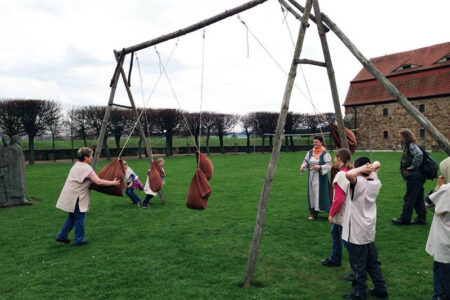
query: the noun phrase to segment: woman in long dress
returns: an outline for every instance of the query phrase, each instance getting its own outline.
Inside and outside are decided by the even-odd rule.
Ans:
[[[317,218],[319,212],[329,212],[331,203],[329,188],[330,183],[328,173],[331,169],[331,157],[323,145],[323,138],[320,136],[314,136],[313,141],[313,150],[308,151],[302,164],[301,163],[300,173],[304,173],[307,168],[308,172],[308,202],[310,213],[308,219],[311,220]]]

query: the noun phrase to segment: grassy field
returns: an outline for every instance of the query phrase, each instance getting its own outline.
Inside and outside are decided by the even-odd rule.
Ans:
[[[245,137],[244,138],[230,137],[224,137],[224,146],[246,146],[247,141]],[[180,147],[193,146],[194,144],[192,137],[175,137],[173,140],[173,147]],[[35,149],[38,150],[52,149],[52,140],[35,140]],[[71,149],[71,140],[55,140],[55,149]],[[304,137],[294,137],[294,145],[312,145],[312,138]],[[152,137],[151,140],[152,147],[165,147],[165,139],[158,137]],[[255,145],[259,146],[262,145],[262,138],[260,137],[253,138],[253,135],[250,140],[251,146]],[[133,137],[128,142],[127,147],[138,147],[139,138]],[[210,137],[209,146],[220,146],[218,137]],[[74,140],[74,149],[78,149],[84,145],[83,140]],[[116,148],[115,140],[111,137],[108,141],[108,146],[111,148]],[[93,147],[97,145],[97,140],[87,140],[87,147]],[[28,140],[26,139],[21,142],[22,149],[28,150]],[[120,142],[122,148],[126,142],[126,138],[122,138]],[[202,146],[206,146],[206,138],[202,136]],[[264,145],[269,146],[269,138],[267,137]],[[326,138],[324,142],[329,143],[329,138]]]
[[[70,168],[72,164],[50,164],[26,166],[28,195],[42,202],[31,206],[0,209],[0,299],[333,299],[340,299],[342,293],[350,291],[351,283],[340,278],[350,272],[346,251],[341,267],[329,269],[320,265],[319,260],[328,256],[331,248],[330,226],[324,213],[317,220],[309,221],[306,197],[306,175],[299,175],[298,170],[305,153],[282,153],[271,190],[255,276],[255,284],[245,289],[238,288],[244,277],[260,194],[270,154],[230,155],[211,156],[215,166],[215,174],[211,181],[213,192],[205,211],[187,210],[185,203],[188,186],[194,172],[195,162],[194,157],[171,157],[166,160],[167,181],[164,191],[168,204],[163,207],[156,198],[151,208],[139,208],[132,205],[130,199],[114,197],[92,192],[92,203],[86,219],[86,238],[89,242],[88,246],[76,247],[55,242],[55,236],[66,218],[66,213],[55,208],[55,204]],[[398,170],[400,153],[374,153],[374,158],[382,162],[380,174],[383,186],[377,201],[378,213],[376,243],[391,299],[430,299],[433,291],[432,266],[433,260],[424,250],[432,215],[428,213],[426,226],[395,227],[389,220],[400,215],[405,187]],[[143,180],[148,163],[145,159],[127,162]],[[447,156],[443,153],[432,153],[440,161]],[[427,182],[425,191],[430,190],[435,183]]]

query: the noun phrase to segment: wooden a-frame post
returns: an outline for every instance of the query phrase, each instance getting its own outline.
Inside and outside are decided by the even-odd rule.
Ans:
[[[360,62],[380,83],[407,112],[412,115],[421,126],[428,131],[428,132],[445,152],[450,156],[450,143],[446,137],[422,114],[419,111],[415,106],[411,104],[409,100],[380,72],[370,60],[369,61],[331,19],[323,13],[320,13],[320,17],[323,23],[325,23],[336,35],[350,51]],[[295,0],[287,0],[300,11],[304,13],[306,12],[306,8],[301,5]],[[311,17],[311,20],[317,23],[317,19]]]
[[[245,288],[252,282],[258,254],[260,242],[265,221],[266,208],[270,190],[277,164],[282,142],[281,141],[282,136],[287,114],[289,107],[290,98],[292,91],[297,70],[297,65],[296,60],[298,60],[300,56],[302,48],[310,11],[312,6],[312,0],[307,0],[305,7],[306,9],[302,19],[293,58],[291,65],[289,74],[285,89],[280,114],[278,119],[274,143],[270,160],[263,187],[261,192],[260,199],[255,226],[244,281],[242,287]]]
[[[122,65],[126,55],[120,55],[114,50],[114,55],[117,63],[113,77],[111,83],[111,87],[110,96],[107,108],[103,119],[102,126],[96,148],[95,155],[93,161],[93,169],[95,170],[98,162],[103,144],[103,141],[106,133],[106,129],[110,116],[112,108],[115,104],[114,103],[114,98],[119,78],[119,74],[121,75],[131,106],[132,107],[126,107],[131,109],[135,118],[137,123],[137,127],[141,138],[144,142],[145,150],[147,154],[150,164],[151,164],[153,160],[152,153],[151,149],[145,136],[145,133],[142,127],[132,94],[128,84],[128,80]],[[162,205],[166,205],[166,200],[161,190],[159,193]]]
[[[343,118],[342,116],[337,87],[334,70],[329,49],[328,44],[323,25],[321,20],[320,9],[318,0],[312,0],[315,14],[316,18],[318,31],[322,46],[323,53],[327,70],[328,75],[331,89],[333,102],[335,111],[338,128],[339,135],[341,144],[341,147],[349,149],[347,137],[345,132]]]

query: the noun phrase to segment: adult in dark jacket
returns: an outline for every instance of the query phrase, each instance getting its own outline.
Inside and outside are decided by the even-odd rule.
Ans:
[[[406,193],[404,196],[403,210],[400,217],[392,219],[392,222],[397,225],[403,225],[416,224],[421,225],[426,224],[426,210],[424,202],[424,184],[425,180],[420,172],[419,167],[422,162],[423,156],[421,149],[417,146],[414,134],[408,129],[404,129],[399,131],[399,140],[403,149],[403,153],[400,165],[400,169],[402,176],[406,183]],[[415,209],[417,216],[413,222],[411,222],[413,209]]]

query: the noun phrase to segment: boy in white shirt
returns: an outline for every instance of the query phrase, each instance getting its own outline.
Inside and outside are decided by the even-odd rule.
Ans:
[[[388,298],[385,280],[382,274],[375,244],[376,217],[377,213],[375,201],[381,188],[381,183],[377,174],[381,164],[378,161],[371,164],[369,158],[365,157],[360,157],[355,160],[354,164],[355,168],[349,171],[345,174],[351,185],[350,192],[346,198],[346,207],[344,215],[342,237],[348,244],[347,250],[348,250],[351,268],[354,276],[353,287],[353,292],[342,295],[345,299],[366,299],[366,292],[367,286],[366,282],[368,272],[375,287],[369,290],[372,295],[378,298]]]

